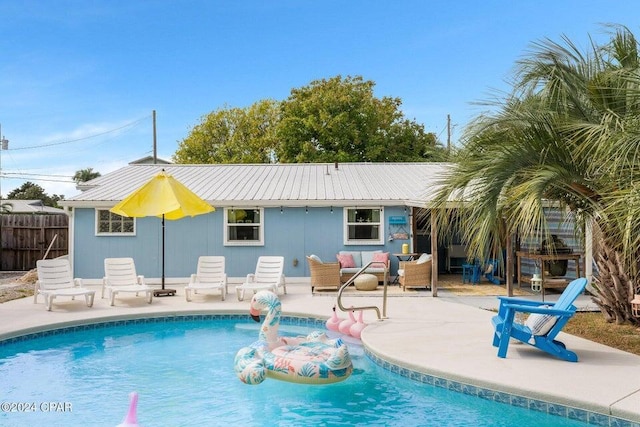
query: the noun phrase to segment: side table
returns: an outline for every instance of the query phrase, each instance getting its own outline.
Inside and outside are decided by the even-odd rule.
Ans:
[[[400,253],[394,253],[393,255],[400,261],[412,261],[418,258],[421,254],[419,253],[406,253],[408,254]]]

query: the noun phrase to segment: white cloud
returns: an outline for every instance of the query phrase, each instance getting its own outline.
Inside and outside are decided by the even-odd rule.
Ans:
[[[152,130],[147,117],[133,119],[82,124],[69,131],[32,135],[12,135],[9,150],[0,153],[0,166],[2,170],[2,178],[0,192],[4,196],[27,181],[33,182],[44,188],[47,194],[63,195],[67,198],[79,193],[72,181],[72,177],[78,170],[92,168],[103,175],[124,166],[132,161],[145,156],[152,150]]]

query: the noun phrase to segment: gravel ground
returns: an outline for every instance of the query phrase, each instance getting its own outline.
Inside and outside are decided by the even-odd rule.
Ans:
[[[0,303],[2,303],[15,299],[32,296],[34,292],[35,282],[37,279],[37,274],[35,269],[28,272],[0,272]]]

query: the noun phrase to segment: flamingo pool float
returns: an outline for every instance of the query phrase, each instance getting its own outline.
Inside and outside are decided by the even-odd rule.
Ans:
[[[361,337],[362,330],[367,326],[367,324],[363,322],[363,310],[360,310],[359,313],[358,318],[356,323],[351,326],[349,330],[349,334],[354,337],[360,339]]]
[[[258,322],[261,309],[267,309],[268,311],[259,333],[258,340],[249,346],[240,349],[235,357],[234,368],[239,379],[246,384],[260,384],[267,377],[296,383],[315,384],[327,384],[341,381],[349,377],[353,368],[347,345],[340,339],[329,339],[323,331],[315,331],[304,337],[285,337],[277,336],[281,314],[281,303],[277,295],[270,291],[261,291],[253,295],[250,311],[251,317]]]
[[[351,326],[355,324],[356,320],[353,314],[353,307],[348,313],[348,318],[341,321],[338,328],[341,333],[347,335],[349,335]]]
[[[336,307],[334,305],[332,316],[326,321],[326,325],[327,329],[334,331],[339,331],[339,325],[342,320],[337,315],[336,311]]]
[[[135,391],[130,394],[130,402],[129,409],[122,423],[116,427],[140,427],[137,421],[137,407],[138,395]]]

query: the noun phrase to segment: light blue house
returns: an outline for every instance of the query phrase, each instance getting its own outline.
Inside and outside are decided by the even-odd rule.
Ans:
[[[112,213],[108,210],[163,169],[217,209],[209,214],[165,222],[165,272],[168,283],[181,281],[195,271],[198,257],[202,255],[225,255],[228,277],[242,278],[255,269],[257,258],[262,255],[282,255],[285,259],[285,274],[288,279],[308,277],[309,271],[305,256],[314,254],[325,260],[334,261],[339,250],[381,250],[392,254],[401,252],[403,243],[408,243],[412,252],[431,252],[429,237],[420,234],[416,213],[425,206],[425,199],[450,165],[445,163],[338,163],[330,164],[153,165],[132,164],[83,184],[79,195],[60,202],[70,215],[70,257],[76,277],[99,280],[103,275],[103,259],[127,256],[134,258],[137,270],[152,283],[160,281],[162,259],[162,231],[160,218],[125,218]],[[391,275],[397,270],[398,260],[392,255]]]

